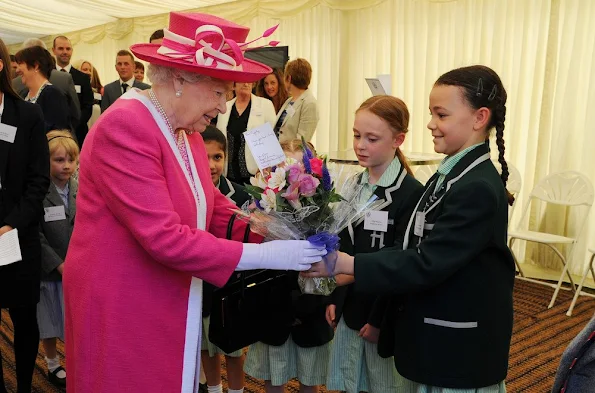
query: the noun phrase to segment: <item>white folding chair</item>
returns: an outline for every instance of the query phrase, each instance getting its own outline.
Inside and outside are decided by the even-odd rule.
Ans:
[[[595,281],[595,272],[593,267],[593,263],[595,259],[595,247],[593,248],[589,248],[589,252],[591,255],[588,268],[585,271],[582,277],[579,285],[575,292],[573,299],[569,308],[566,314],[567,316],[571,316],[576,303],[583,287],[585,280],[588,275],[589,271],[590,271],[593,278]]]
[[[413,167],[413,172],[416,179],[425,186],[427,182],[434,174],[437,171],[438,165],[417,165]]]
[[[578,172],[572,171],[550,174],[536,184],[528,198],[523,215],[515,230],[509,231],[509,247],[512,251],[514,241],[518,239],[545,245],[552,249],[560,259],[564,267],[557,286],[537,280],[526,278],[518,261],[513,251],[514,260],[521,278],[556,288],[549,307],[553,306],[565,274],[569,278],[572,290],[576,287],[568,269],[568,262],[556,245],[568,244],[568,261],[571,261],[575,244],[586,222],[589,211],[584,212],[578,222],[578,230],[574,237],[570,237],[525,229],[520,228],[529,213],[532,202],[536,200],[551,204],[572,207],[584,206],[588,211],[593,203],[594,195],[593,186],[587,177]]]

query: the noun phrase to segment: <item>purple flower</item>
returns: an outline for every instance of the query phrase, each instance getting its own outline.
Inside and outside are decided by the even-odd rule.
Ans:
[[[311,174],[312,173],[312,169],[310,164],[310,160],[305,153],[304,155],[303,153],[303,158],[302,160],[305,171],[307,174]]]
[[[303,174],[304,174],[304,170],[302,166],[298,163],[293,164],[285,168],[287,173],[287,179],[289,182],[291,184],[299,180],[299,176]]]
[[[322,170],[322,179],[323,189],[326,191],[330,191],[332,188],[332,182],[330,174],[325,160],[323,163]]]
[[[302,174],[299,178],[299,190],[302,195],[306,197],[310,197],[315,195],[317,187],[320,185],[320,181],[311,175],[307,174]]]
[[[255,199],[255,203],[257,208],[261,210],[264,210],[260,203],[260,200],[259,199]]]

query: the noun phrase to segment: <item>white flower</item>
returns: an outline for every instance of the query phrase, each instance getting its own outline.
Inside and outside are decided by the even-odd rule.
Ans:
[[[292,157],[286,157],[285,161],[285,165],[288,166],[293,164],[298,163],[298,160]]]
[[[270,177],[269,177],[267,186],[272,189],[276,189],[279,191],[283,189],[285,187],[286,183],[286,172],[283,168],[277,167],[275,171],[276,172],[271,173]]]
[[[276,210],[276,196],[275,192],[271,189],[266,189],[264,193],[261,196],[260,206],[263,207],[268,214],[271,210]]]
[[[267,188],[267,184],[261,172],[258,172],[255,176],[250,178],[250,181],[251,185],[259,188],[264,189],[263,190]]]

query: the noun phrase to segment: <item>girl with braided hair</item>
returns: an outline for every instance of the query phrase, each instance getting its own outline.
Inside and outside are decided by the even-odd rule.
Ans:
[[[506,92],[498,75],[486,66],[470,66],[449,71],[438,79],[430,94],[430,120],[427,127],[432,133],[435,151],[447,155],[428,183],[408,222],[402,249],[386,248],[376,252],[352,256],[341,252],[327,256],[327,263],[315,264],[305,276],[316,277],[338,274],[352,274],[358,291],[394,297],[381,326],[378,348],[380,356],[393,356],[397,371],[407,380],[407,386],[401,391],[409,393],[500,393],[506,392],[505,383],[513,318],[512,296],[515,272],[513,258],[506,243],[507,237],[508,203],[513,202],[505,188],[508,172],[504,156],[504,127]],[[502,171],[500,176],[490,160],[488,138],[491,128],[495,129]],[[329,270],[331,258],[335,261],[333,272]]]

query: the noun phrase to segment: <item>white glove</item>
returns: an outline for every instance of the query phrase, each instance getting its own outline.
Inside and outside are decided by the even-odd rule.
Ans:
[[[322,257],[327,253],[325,247],[316,247],[306,240],[277,240],[260,244],[244,243],[242,256],[236,268],[237,271],[257,269],[288,270],[304,271],[309,269],[313,263],[321,261]]]

